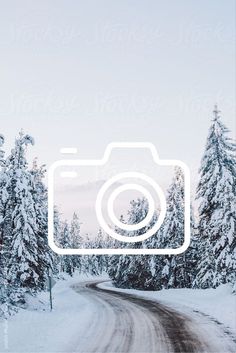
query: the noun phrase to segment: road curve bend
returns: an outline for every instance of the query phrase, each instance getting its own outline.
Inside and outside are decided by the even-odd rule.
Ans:
[[[73,352],[82,353],[236,353],[236,345],[230,337],[226,337],[224,332],[207,318],[202,318],[199,314],[200,326],[198,320],[180,312],[158,302],[130,294],[113,290],[100,288],[97,286],[102,281],[90,281],[73,285],[73,289],[81,295],[86,296],[93,306],[93,321],[85,329],[85,334],[83,338],[78,340],[75,347],[73,348]],[[209,329],[209,338],[204,331]]]

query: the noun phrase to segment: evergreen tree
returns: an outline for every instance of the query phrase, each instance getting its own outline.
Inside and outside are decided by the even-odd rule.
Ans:
[[[2,248],[3,242],[2,226],[4,218],[4,214],[6,195],[6,188],[5,190],[6,183],[5,164],[4,154],[5,155],[3,148],[2,150],[2,147],[4,143],[4,139],[3,135],[0,134],[0,249]],[[0,260],[1,262],[1,257]],[[1,272],[1,268],[0,270]]]
[[[219,193],[214,197],[219,199],[219,209],[213,213],[211,221],[212,227],[210,233],[210,238],[213,243],[213,253],[215,257],[215,274],[213,282],[214,286],[229,282],[235,283],[236,279],[236,211],[235,207],[236,193],[236,178],[230,177],[231,178],[226,177],[219,185]]]
[[[169,288],[176,288],[191,287],[196,274],[197,252],[197,241],[195,233],[195,227],[193,215],[191,211],[191,240],[189,248],[183,253],[178,255],[166,256],[159,255],[152,258],[153,274],[152,282],[156,281],[154,286],[156,289]],[[176,248],[181,246],[183,242],[184,236],[184,176],[180,168],[175,168],[175,174],[172,183],[167,191],[167,212],[163,224],[153,239],[156,242],[156,247],[163,248]]]
[[[61,234],[62,226],[60,216],[60,214],[56,206],[54,206],[54,218],[53,216],[54,222],[54,241],[57,246],[60,247]],[[55,253],[53,254],[52,271],[52,272],[55,277],[59,277],[59,276],[61,269],[61,262],[63,258],[62,256]]]
[[[46,170],[44,165],[39,168],[37,164],[37,159],[35,159],[33,164],[33,168],[31,171],[31,189],[34,206],[34,209],[36,214],[37,236],[37,240],[38,254],[37,252],[38,260],[37,273],[39,277],[38,282],[39,289],[44,289],[45,287],[49,272],[52,268],[52,264],[54,259],[54,255],[51,250],[48,244],[48,236],[47,197],[47,190],[45,185],[43,182],[45,175]]]
[[[75,212],[73,215],[73,217],[71,223],[70,230],[70,234],[71,244],[72,248],[76,249],[80,249],[82,246],[82,241],[81,237],[80,224],[81,224],[78,216]],[[75,255],[73,255],[72,260],[73,268],[73,272],[75,269],[79,269],[80,273],[82,269],[82,260],[81,256]]]
[[[6,247],[6,241],[5,243],[3,238],[4,228],[4,224],[6,204],[8,197],[7,189],[6,188],[7,182],[6,163],[4,149],[3,151],[2,147],[4,143],[4,139],[3,135],[0,135],[0,251],[1,257],[0,261],[3,260],[3,247]]]
[[[222,122],[217,107],[215,107],[213,121],[209,131],[205,150],[200,169],[200,179],[197,190],[197,197],[201,202],[199,208],[199,232],[201,241],[200,246],[201,259],[198,268],[198,272],[195,283],[195,286],[202,288],[215,287],[221,283],[224,283],[235,279],[235,250],[235,218],[236,218],[234,206],[236,192],[235,188],[236,182],[236,174],[235,145],[227,135],[229,131]]]
[[[94,266],[93,272],[97,274],[97,275],[101,275],[102,273],[107,271],[107,256],[105,255],[94,255],[93,257],[92,255],[93,268]],[[94,241],[94,247],[97,249],[107,248],[105,235],[101,229],[99,229],[98,233]]]
[[[86,255],[81,258],[81,271],[86,274],[97,275],[96,269],[94,265],[93,256],[87,255]],[[86,248],[93,248],[94,246],[92,239],[91,241],[91,236],[88,235],[90,234],[86,234],[84,239],[83,242],[83,247]]]
[[[146,270],[146,277],[144,283],[144,289],[151,290],[156,290],[161,289],[161,274],[163,266],[163,256],[159,255],[145,255],[147,256],[142,256]],[[163,239],[162,238],[163,234],[160,228],[157,232],[157,233],[153,235],[149,238],[143,242],[142,246],[145,248],[155,249],[160,248],[162,248],[162,243]],[[158,219],[158,213],[159,212],[155,211],[153,218],[148,227],[152,228],[157,221]]]
[[[7,187],[8,199],[6,205],[4,224],[3,236],[6,240],[9,253],[7,266],[8,270],[7,276],[9,285],[13,289],[13,292],[23,289],[34,293],[38,286],[39,276],[37,272],[38,262],[38,252],[37,235],[38,229],[32,194],[32,188],[30,184],[31,176],[27,169],[27,162],[25,156],[25,152],[27,144],[33,144],[33,139],[28,135],[21,133],[15,143],[15,147],[12,151],[7,163]],[[20,296],[17,295],[15,299]]]
[[[115,285],[119,287],[141,289],[150,289],[150,285],[149,281],[152,276],[151,270],[149,266],[148,256],[138,255],[125,255],[118,258],[112,258],[110,264],[112,267],[109,271],[109,275],[112,279]],[[148,207],[147,200],[143,198],[136,201],[131,201],[131,208],[128,213],[128,224],[137,224],[146,217],[148,211]],[[147,227],[136,231],[128,232],[122,233],[129,236],[137,236],[142,234],[148,229],[148,225]],[[140,248],[144,246],[143,242],[137,242],[128,244],[123,243],[123,247]]]
[[[70,231],[69,226],[67,221],[65,221],[62,225],[60,241],[60,246],[65,249],[66,248],[71,248],[71,242]],[[73,265],[72,256],[68,255],[62,255],[61,258],[61,271],[66,273],[70,275],[71,277],[73,274]]]
[[[118,287],[122,280],[122,274],[120,270],[120,266],[122,263],[124,259],[124,256],[122,255],[113,255],[109,257],[108,264],[108,271],[107,271],[109,276],[113,281],[114,285],[115,283]],[[117,240],[115,238],[111,247],[116,248],[123,248],[127,245],[125,243],[121,243]],[[121,235],[125,235],[125,231],[123,231],[116,227],[115,230],[115,231]],[[121,215],[120,220],[122,223],[126,223],[125,222],[123,215]]]
[[[3,224],[5,213],[5,204],[7,196],[5,186],[6,188],[6,182],[5,163],[4,152],[2,148],[4,143],[4,139],[3,135],[0,135],[0,317],[7,317],[9,309],[8,292],[8,288],[6,278],[7,270],[6,261],[6,257],[4,256],[7,252],[6,245],[3,240]]]
[[[181,246],[183,242],[184,236],[184,177],[182,172],[180,168],[175,168],[175,173],[172,184],[170,186],[167,192],[167,210],[166,215],[163,226],[161,229],[162,233],[162,247],[165,248],[171,247],[172,248],[177,248]],[[170,288],[172,287],[177,288],[186,287],[186,263],[184,254],[173,256],[168,256],[164,257],[164,266],[162,272],[161,280],[163,288]]]
[[[184,254],[185,260],[185,279],[186,277],[185,287],[192,287],[194,286],[194,282],[197,274],[197,267],[199,263],[199,243],[200,241],[198,231],[195,220],[193,214],[193,210],[191,213],[191,225],[190,223],[191,231],[191,235],[190,244],[188,248],[185,252]]]

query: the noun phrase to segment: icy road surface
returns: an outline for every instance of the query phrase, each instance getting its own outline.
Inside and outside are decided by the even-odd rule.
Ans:
[[[73,346],[68,347],[71,352],[102,353],[113,353],[117,352],[124,353],[149,353],[153,352],[158,353],[167,353],[171,352],[188,353],[194,352],[203,353],[236,353],[236,345],[233,339],[220,327],[213,322],[201,315],[196,313],[191,317],[165,305],[139,296],[109,289],[101,288],[97,286],[101,281],[91,281],[72,285],[74,290],[91,302],[94,309],[93,320],[84,328],[82,336],[78,336],[77,343],[73,341]]]

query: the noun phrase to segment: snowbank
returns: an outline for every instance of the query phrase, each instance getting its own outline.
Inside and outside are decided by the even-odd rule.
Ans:
[[[78,339],[80,333],[84,333],[82,325],[86,325],[86,323],[91,322],[93,313],[88,300],[83,296],[75,292],[70,286],[84,280],[88,280],[92,277],[80,276],[72,279],[60,280],[53,288],[53,311],[51,312],[49,308],[49,293],[42,293],[36,298],[28,298],[28,302],[29,306],[27,310],[21,310],[15,315],[10,317],[8,321],[0,321],[0,352],[22,352],[26,353],[39,352],[67,352],[71,351],[70,344],[74,342]]]
[[[203,290],[199,289],[173,289],[157,291],[145,291],[115,288],[111,282],[105,282],[98,285],[102,288],[124,292],[138,295],[143,297],[160,301],[181,311],[198,311],[210,316],[214,320],[218,321],[228,327],[232,332],[236,333],[236,295],[232,293],[232,287],[228,284],[219,286],[217,289],[207,289]]]

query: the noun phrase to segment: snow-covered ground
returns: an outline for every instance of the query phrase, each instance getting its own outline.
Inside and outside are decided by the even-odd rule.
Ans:
[[[101,288],[114,290],[133,294],[147,298],[157,300],[177,309],[180,311],[198,311],[212,318],[227,327],[236,335],[236,295],[232,293],[232,287],[228,284],[219,286],[217,289],[208,289],[204,290],[198,289],[173,289],[157,291],[145,291],[126,289],[119,289],[114,287],[111,282],[105,282],[98,285]]]
[[[88,300],[83,296],[75,292],[70,286],[84,280],[88,280],[92,277],[80,276],[72,279],[68,277],[67,280],[60,280],[53,288],[53,311],[51,312],[49,306],[49,293],[43,293],[36,299],[31,299],[29,305],[29,309],[25,310],[21,310],[7,321],[0,321],[0,352],[22,352],[26,353],[39,352],[51,353],[52,352],[69,352],[68,348],[75,338],[81,332],[83,332],[85,326],[91,322],[94,308]]]
[[[39,352],[50,353],[55,352],[72,352],[78,344],[78,340],[85,347],[89,339],[86,334],[94,321],[95,317],[100,315],[96,301],[91,301],[91,298],[87,297],[78,291],[74,291],[71,286],[80,282],[91,280],[107,280],[107,278],[98,278],[83,276],[79,276],[72,279],[60,280],[53,288],[53,312],[49,311],[49,293],[40,294],[37,299],[30,299],[28,310],[22,310],[7,321],[0,321],[0,352],[12,352],[10,353],[22,352],[26,353]],[[215,290],[198,290],[184,289],[166,290],[155,292],[147,291],[125,290],[114,288],[110,282],[103,282],[97,286],[111,290],[126,292],[161,302],[177,309],[178,311],[192,315],[196,319],[199,314],[195,311],[199,311],[206,315],[210,315],[206,319],[214,319],[219,321],[232,332],[236,333],[236,324],[235,320],[236,306],[236,296],[231,294],[231,288],[228,286],[222,286]],[[92,295],[96,296],[96,292]]]

